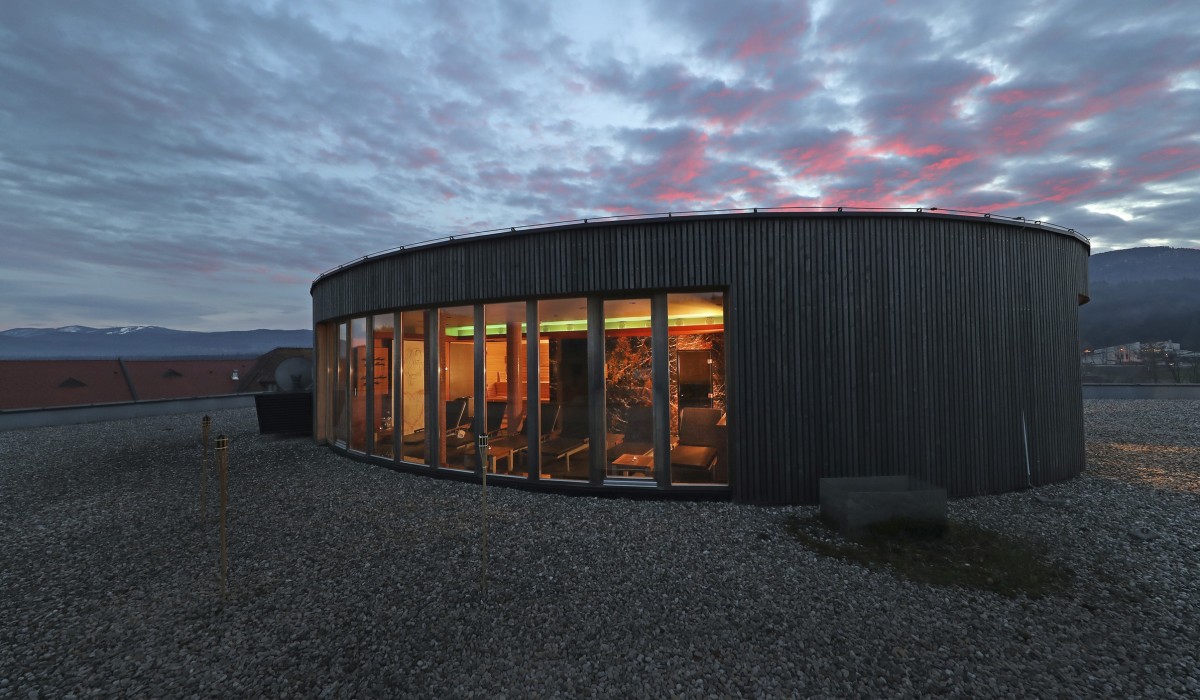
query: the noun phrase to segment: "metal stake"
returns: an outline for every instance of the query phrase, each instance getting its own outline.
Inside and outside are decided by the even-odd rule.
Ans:
[[[207,516],[207,498],[206,500],[209,454],[209,441],[211,422],[211,418],[205,414],[202,420],[202,431],[203,457],[200,472],[200,481],[199,486],[201,523],[206,522]]]
[[[220,591],[222,599],[226,597],[226,588],[228,564],[227,549],[227,529],[226,525],[227,509],[227,457],[228,439],[222,434],[216,439],[217,462],[219,478],[219,507],[220,567]]]

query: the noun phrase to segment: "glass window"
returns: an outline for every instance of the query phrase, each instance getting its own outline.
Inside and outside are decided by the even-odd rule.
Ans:
[[[337,336],[335,340],[336,350],[336,356],[334,389],[331,404],[334,440],[343,445],[347,443],[349,420],[348,412],[349,406],[347,399],[349,390],[348,375],[348,324],[340,322],[337,326]]]
[[[393,457],[394,413],[393,397],[394,393],[393,374],[394,314],[377,314],[372,320],[373,339],[372,374],[374,391],[373,396],[373,419],[374,423],[373,454],[389,458]]]
[[[726,423],[725,380],[725,349],[723,327],[723,294],[719,292],[668,294],[668,341],[670,376],[671,482],[676,483],[728,484],[728,445]]]
[[[350,374],[349,378],[351,387],[350,408],[350,435],[349,448],[355,451],[364,452],[366,439],[366,411],[368,374],[366,360],[366,317],[352,319],[350,323]]]
[[[485,370],[486,424],[489,437],[489,453],[487,457],[488,472],[528,476],[528,441],[525,429],[527,381],[525,302],[510,303],[485,305],[484,310],[486,331]]]
[[[425,332],[424,311],[405,311],[401,315],[402,336],[401,387],[402,397],[399,407],[401,431],[401,456],[404,461],[426,464],[425,415]]]
[[[604,302],[605,398],[607,445],[607,477],[654,479],[654,459],[653,380],[651,338],[651,303],[649,299],[609,300]]]
[[[474,311],[472,305],[440,309],[439,314],[439,328],[441,371],[439,392],[445,412],[441,446],[441,466],[457,469],[474,469],[475,436],[472,427],[474,415]]]
[[[587,304],[584,298],[539,301],[539,337],[544,346],[541,365],[546,368],[546,391],[541,400],[539,435],[540,436],[541,478],[585,480],[590,479],[587,343]]]

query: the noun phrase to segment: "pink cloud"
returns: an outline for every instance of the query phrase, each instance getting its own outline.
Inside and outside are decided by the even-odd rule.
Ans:
[[[1116,172],[1124,180],[1140,183],[1162,181],[1187,172],[1200,170],[1200,146],[1188,144],[1183,146],[1167,146],[1137,156],[1137,165],[1121,168]]]
[[[976,160],[979,156],[975,154],[964,153],[960,153],[955,155],[946,157],[925,166],[921,169],[921,179],[927,180],[942,176],[962,165]]]
[[[802,98],[803,92],[794,94],[781,91],[768,91],[756,88],[745,90],[722,86],[721,88],[704,92],[695,99],[695,111],[706,120],[709,126],[721,126],[727,133],[756,117],[763,120],[781,104],[785,102]]]
[[[798,37],[802,36],[808,30],[808,23],[803,20],[796,20],[791,23],[777,27],[773,26],[760,27],[756,29],[738,45],[735,54],[737,60],[744,61],[781,54],[791,53],[790,44]]]
[[[895,189],[882,179],[876,179],[871,185],[857,188],[833,188],[822,193],[823,204],[835,206],[860,207],[888,207],[901,206]]]
[[[699,36],[706,40],[703,47],[706,53],[724,58],[747,63],[777,64],[796,55],[799,38],[809,31],[809,12],[806,3],[789,2],[785,0],[748,3],[732,3],[715,0],[707,2],[698,1],[677,4],[689,16],[688,21]]]
[[[1005,105],[1026,102],[1047,102],[1062,96],[1061,89],[1057,87],[1044,87],[1040,88],[1013,88],[994,91],[988,94],[987,99],[994,103]]]
[[[782,161],[797,169],[796,173],[812,177],[838,173],[845,169],[851,150],[853,135],[848,132],[840,132],[830,140],[810,146],[787,149],[782,152]]]
[[[823,201],[818,197],[801,197],[784,194],[780,196],[778,203],[774,205],[781,208],[792,207],[815,207],[824,205]]]
[[[677,188],[671,185],[663,185],[657,189],[654,195],[654,200],[672,205],[682,202],[692,205],[697,205],[707,201],[707,198],[697,193]]]
[[[1010,154],[1042,150],[1072,127],[1094,118],[1121,110],[1145,105],[1148,94],[1165,91],[1167,80],[1165,76],[1150,80],[1128,83],[1104,93],[1103,87],[1109,82],[1104,74],[1083,75],[1070,85],[1060,85],[1031,88],[1014,88],[993,93],[987,97],[992,103],[1015,109],[997,115],[990,130],[992,150]]]
[[[960,114],[956,107],[958,101],[975,91],[985,88],[995,81],[995,76],[989,73],[973,73],[956,82],[935,87],[931,90],[915,94],[911,98],[901,101],[888,116],[889,121],[899,120],[914,123],[942,124],[959,118]]]
[[[946,147],[936,144],[917,145],[909,142],[905,137],[899,136],[887,141],[870,147],[855,149],[854,155],[877,157],[890,156],[900,156],[910,158],[921,158],[940,155],[947,151]]]
[[[1000,201],[988,199],[986,193],[964,193],[960,195],[961,206],[968,209],[980,209],[990,211],[997,211],[1019,209],[1049,202],[1060,203],[1071,203],[1085,200],[1085,195],[1104,184],[1107,178],[1106,172],[1099,170],[1090,170],[1073,175],[1044,179],[1022,185],[1024,196],[1016,198],[1008,198]]]
[[[1098,170],[1089,173],[1063,178],[1045,180],[1036,184],[1030,189],[1039,193],[1048,193],[1034,202],[1063,202],[1075,199],[1079,195],[1088,192],[1099,184],[1103,176]]]
[[[692,182],[708,171],[710,166],[706,156],[707,135],[699,132],[689,132],[681,139],[664,150],[653,165],[630,183],[630,188],[636,190],[651,187],[653,200],[670,203],[680,201],[700,201],[701,197],[697,194],[686,190],[683,186]],[[648,132],[642,136],[642,141],[649,142],[657,136],[658,132]]]
[[[610,215],[617,216],[634,216],[646,213],[644,210],[626,205],[609,205],[607,206],[602,206],[600,209]]]
[[[1067,124],[1060,121],[1066,112],[1062,111],[1030,106],[1026,106],[1000,118],[1000,122],[991,128],[991,132],[994,138],[993,143],[1001,152],[1008,153],[1026,152],[1039,149],[1066,128]]]
[[[431,147],[424,147],[408,154],[405,160],[407,166],[411,168],[422,168],[434,165],[439,165],[443,163],[443,158],[441,153],[438,149]]]
[[[522,184],[523,178],[519,175],[504,167],[494,166],[479,171],[477,176],[479,183],[491,189],[500,190],[511,188]]]
[[[740,177],[729,179],[722,188],[727,191],[741,190],[758,201],[770,201],[772,189],[769,185],[774,185],[774,178],[768,172],[751,167],[743,166],[738,169],[743,173]]]

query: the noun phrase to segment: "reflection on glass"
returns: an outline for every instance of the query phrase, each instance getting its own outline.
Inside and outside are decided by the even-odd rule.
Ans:
[[[545,300],[539,302],[539,330],[545,346],[543,366],[547,367],[547,392],[541,406],[540,444],[541,474],[542,478],[586,480],[590,477],[587,351],[587,306],[585,298]]]
[[[364,452],[366,437],[366,410],[368,374],[366,360],[366,318],[353,318],[350,324],[350,380],[351,390],[350,413],[350,450]]]
[[[670,377],[671,478],[672,483],[728,484],[728,445],[725,415],[725,349],[723,327],[723,295],[718,292],[668,294],[668,342]]]
[[[654,479],[653,425],[653,383],[651,337],[651,303],[649,299],[611,300],[604,302],[605,335],[605,396],[607,443],[607,476],[643,479]]]
[[[399,404],[399,418],[401,439],[401,456],[404,461],[426,464],[425,399],[425,335],[424,311],[404,311],[401,315],[402,334],[401,382],[402,399]]]
[[[525,431],[527,372],[526,364],[525,303],[487,304],[484,309],[486,331],[485,366],[486,425],[489,438],[489,448],[486,460],[488,472],[524,476],[528,475],[528,439]]]
[[[349,421],[348,411],[349,407],[347,399],[349,387],[348,376],[348,325],[340,322],[337,326],[337,336],[335,341],[337,357],[335,368],[334,390],[331,403],[332,412],[333,432],[335,441],[344,445],[347,441]]]
[[[441,438],[441,466],[457,469],[473,469],[475,436],[472,430],[474,394],[474,325],[473,306],[463,306],[441,309],[438,314],[439,324],[440,358],[442,363],[439,389],[442,403],[445,408],[443,431]]]
[[[393,404],[394,392],[392,366],[394,334],[394,317],[391,313],[375,315],[372,320],[373,334],[372,380],[374,389],[373,396],[373,419],[374,423],[373,454],[389,458],[393,456],[394,415]]]
[[[330,395],[319,404],[331,440],[349,449],[418,464],[428,464],[428,435],[440,449],[440,466],[474,472],[480,462],[474,430],[477,409],[491,444],[483,466],[492,474],[529,476],[531,445],[540,454],[541,478],[591,480],[587,299],[538,300],[538,396],[530,396],[525,301],[483,305],[483,328],[474,328],[474,306],[378,314],[321,327],[322,354],[328,358],[320,387]],[[612,299],[602,302],[605,448],[604,477],[621,481],[654,481],[667,465],[671,484],[729,484],[723,296],[721,292],[667,293],[667,342],[664,348],[652,348],[651,299]],[[665,352],[669,379],[665,407],[670,453],[654,455],[654,351]],[[481,392],[484,404],[476,408],[475,333],[485,332]],[[426,387],[426,356],[436,349],[440,360],[436,387]],[[526,419],[532,399],[542,404],[534,442],[530,443]],[[438,416],[426,416],[426,389],[437,392]]]

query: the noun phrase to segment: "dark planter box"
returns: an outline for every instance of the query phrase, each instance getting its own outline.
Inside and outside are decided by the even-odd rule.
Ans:
[[[883,476],[854,478],[820,478],[820,510],[822,516],[844,533],[861,533],[871,524],[899,519],[944,527],[946,523],[946,490],[908,476]]]
[[[313,392],[273,392],[256,394],[255,401],[260,434],[310,435],[313,433]]]

